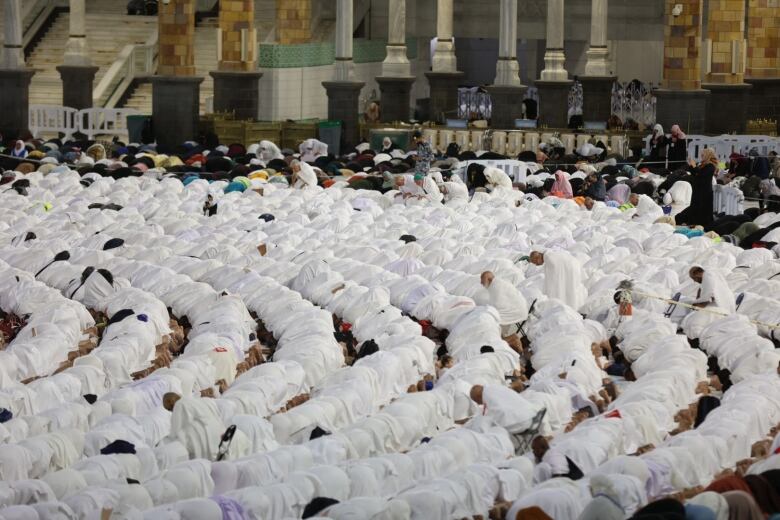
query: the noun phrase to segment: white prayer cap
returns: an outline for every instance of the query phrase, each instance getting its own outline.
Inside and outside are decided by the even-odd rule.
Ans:
[[[229,148],[228,147],[224,145],[220,145],[215,148],[215,151],[218,151],[224,154],[226,154],[229,152]]]
[[[369,150],[370,146],[369,143],[363,142],[356,146],[355,149],[360,153],[362,153],[368,150]]]

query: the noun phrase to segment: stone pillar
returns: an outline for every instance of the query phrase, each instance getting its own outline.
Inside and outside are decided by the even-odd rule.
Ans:
[[[453,35],[453,0],[437,0],[437,41],[434,54],[432,58],[432,68],[433,72],[448,72],[452,73],[457,72],[457,65]]]
[[[744,82],[745,65],[744,61],[745,51],[745,0],[710,0],[709,5],[708,37],[707,41],[709,64],[703,87],[711,92],[707,120],[707,133],[722,134],[733,132],[744,133],[746,125],[748,97],[751,86]]]
[[[388,7],[388,44],[386,48],[387,54],[382,66],[382,77],[411,77],[411,67],[407,56],[406,37],[406,0],[389,0]]]
[[[780,130],[780,0],[749,0],[748,10],[748,29],[746,82],[753,87],[749,94],[748,113],[748,119],[773,119],[778,121],[778,133]]]
[[[546,50],[544,58],[545,67],[540,76],[542,81],[568,81],[568,73],[564,67],[565,58],[564,49],[564,0],[547,0],[547,7],[546,34]]]
[[[353,0],[337,0],[336,43],[336,58],[334,80],[321,83],[326,89],[328,100],[328,119],[342,121],[342,131],[341,142],[345,148],[357,145],[360,139],[359,96],[364,83],[354,81],[353,44]]]
[[[220,52],[218,70],[209,72],[214,81],[214,112],[233,112],[237,119],[257,119],[259,112],[259,80],[262,75],[256,68],[255,51],[257,47],[256,30],[254,26],[254,0],[221,0],[219,18]]]
[[[285,45],[306,43],[310,43],[312,33],[311,29],[312,9],[311,0],[276,0],[276,22],[277,40],[279,44]]]
[[[93,66],[76,66],[62,65],[55,68],[60,74],[63,86],[63,95],[62,100],[63,106],[73,108],[80,110],[93,107],[93,85],[94,79],[99,67]]]
[[[406,0],[389,0],[387,56],[382,65],[382,76],[376,78],[381,94],[381,118],[382,122],[405,121],[409,119],[411,100],[411,90],[415,79],[411,74],[411,67],[407,56],[406,37]]]
[[[496,77],[493,86],[488,87],[493,107],[491,122],[491,127],[499,129],[514,128],[514,120],[522,118],[523,100],[527,88],[521,84],[519,73],[519,64],[517,60],[517,0],[501,0],[500,11],[499,55],[496,67]]]
[[[539,95],[539,124],[551,128],[566,128],[568,124],[568,96],[573,83],[568,77],[568,73],[564,67],[565,58],[564,49],[564,0],[548,0],[547,5],[545,66],[536,82]]]
[[[69,35],[65,50],[63,64],[70,66],[90,66],[91,64],[86,37],[85,4],[85,0],[70,0],[69,5]]]
[[[360,123],[358,111],[360,92],[365,84],[361,82],[349,81],[333,81],[322,83],[326,90],[328,98],[328,119],[342,121],[342,133],[341,138],[342,150],[357,145],[360,140]]]
[[[442,123],[448,115],[454,118],[457,107],[457,90],[464,74],[457,70],[457,62],[454,50],[453,25],[453,0],[437,0],[437,41],[432,61],[432,72],[425,73],[430,85],[430,103],[431,119]]]
[[[606,77],[612,75],[610,70],[608,44],[607,36],[608,16],[608,0],[592,0],[591,5],[591,25],[590,44],[587,53],[587,60],[585,68],[585,76],[592,77]]]
[[[706,129],[707,109],[710,92],[701,88],[701,76],[700,57],[703,5],[703,0],[665,0],[665,32],[663,86],[654,92],[657,98],[657,122],[667,129],[677,123],[686,133],[695,134],[704,133]],[[679,4],[682,8],[681,12],[675,13],[675,7]]]
[[[20,137],[28,131],[29,111],[29,85],[35,70],[25,68],[24,56],[22,44],[22,32],[21,5],[20,0],[4,0],[4,37],[2,59],[0,66],[0,132],[5,140]]]
[[[22,17],[20,0],[4,0],[4,36],[2,62],[2,69],[14,69],[23,68],[25,64],[23,48]]]
[[[591,0],[591,27],[590,42],[585,69],[585,76],[578,78],[583,88],[583,121],[594,122],[606,122],[611,114],[611,102],[613,85],[617,78],[612,73],[610,69],[609,54],[607,36],[608,14],[608,0]]]
[[[195,77],[194,56],[195,0],[171,0],[167,3],[160,2],[158,15],[159,32],[158,75],[152,78],[153,90],[153,105],[152,109],[154,132],[157,143],[164,149],[172,147],[195,138],[198,132],[200,84],[204,78]]]
[[[92,65],[86,38],[85,0],[70,0],[69,9],[69,36],[66,46],[62,65],[56,68],[60,74],[63,85],[63,96],[62,100],[63,106],[74,108],[79,110],[93,107],[93,84],[95,76],[99,68]]]
[[[335,81],[350,81],[354,80],[353,44],[353,29],[354,23],[353,0],[337,0],[337,10],[335,56]]]

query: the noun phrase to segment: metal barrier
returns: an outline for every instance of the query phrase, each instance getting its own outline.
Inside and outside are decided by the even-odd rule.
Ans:
[[[78,119],[78,110],[72,108],[59,106],[31,105],[29,108],[29,129],[33,136],[37,138],[43,133],[50,133],[63,134],[66,140],[71,139],[75,133],[79,130]]]
[[[719,185],[713,185],[713,209],[716,214],[735,215],[741,215],[744,211],[744,202],[745,198],[742,191],[734,187]]]
[[[747,155],[752,148],[757,148],[759,156],[766,156],[772,151],[780,152],[780,139],[775,137],[752,135],[727,135],[715,136],[687,135],[687,147],[688,157],[697,160],[703,149],[713,149],[720,161],[727,162],[732,153]],[[649,155],[651,135],[645,137],[645,153]]]
[[[515,160],[509,160],[503,159],[501,160],[473,160],[460,162],[456,167],[456,169],[463,172],[463,176],[465,181],[465,172],[470,164],[479,164],[488,167],[494,167],[502,170],[509,176],[513,183],[525,183],[529,168],[526,162]]]
[[[31,105],[29,109],[29,129],[33,136],[37,138],[42,134],[63,134],[66,140],[70,139],[77,133],[85,134],[90,140],[99,135],[115,135],[130,138],[127,126],[127,116],[136,115],[137,111],[133,109],[98,108],[85,109],[80,111],[69,107],[40,105]]]

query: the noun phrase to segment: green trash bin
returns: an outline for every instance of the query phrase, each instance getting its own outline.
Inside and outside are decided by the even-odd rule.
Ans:
[[[148,115],[127,115],[127,125],[129,137],[129,142],[134,143],[143,143],[143,136],[144,130],[151,121],[152,116]]]
[[[326,120],[318,122],[318,130],[319,140],[327,144],[329,153],[337,157],[340,155],[340,146],[342,129],[341,126],[341,121],[333,120]]]

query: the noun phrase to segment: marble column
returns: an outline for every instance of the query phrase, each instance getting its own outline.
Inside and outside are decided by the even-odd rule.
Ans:
[[[522,118],[523,100],[527,88],[521,84],[519,73],[519,64],[517,60],[517,34],[518,12],[517,0],[500,0],[499,54],[496,69],[496,76],[493,86],[488,87],[493,106],[491,124],[492,128],[514,128],[516,119]]]
[[[780,133],[780,50],[780,0],[749,0],[748,6],[747,51],[747,64],[745,81],[753,87],[750,92],[747,112],[749,119],[772,119],[778,122],[777,128]]]
[[[65,49],[63,64],[56,68],[60,74],[63,85],[63,96],[62,100],[63,106],[79,109],[91,108],[93,104],[93,82],[99,67],[92,66],[86,35],[86,23],[85,0],[70,0],[69,7],[69,37]]]
[[[158,14],[159,51],[158,56],[158,74],[152,78],[153,92],[152,110],[154,133],[158,145],[164,149],[169,149],[186,141],[194,139],[198,132],[200,97],[200,84],[204,79],[195,76],[194,57],[195,0],[171,0],[167,3],[160,2]]]
[[[335,49],[335,81],[350,81],[354,80],[353,44],[353,29],[354,23],[353,4],[353,0],[337,0],[336,40]]]
[[[69,5],[69,35],[65,50],[63,64],[71,66],[90,66],[91,64],[86,36],[86,23],[85,0],[70,0]]]
[[[564,49],[564,0],[547,0],[547,7],[546,34],[546,50],[544,58],[545,67],[541,74],[542,81],[566,81],[569,79],[568,74],[564,67],[565,58]]]
[[[432,59],[432,70],[435,72],[457,72],[457,66],[453,35],[453,0],[437,0],[437,40],[433,58]]]
[[[22,45],[23,41],[22,24],[21,0],[4,0],[4,40],[3,45],[2,68],[7,69],[14,69],[23,68],[25,64],[24,54]]]
[[[539,95],[539,121],[540,125],[551,128],[566,128],[568,124],[568,97],[573,83],[569,78],[564,66],[565,59],[564,48],[564,0],[548,0],[547,5],[545,65],[536,84]]]
[[[405,121],[409,119],[411,99],[411,90],[415,79],[411,73],[411,66],[407,56],[406,37],[406,0],[389,0],[388,7],[388,37],[387,54],[382,66],[382,75],[376,78],[381,94],[381,118],[382,122]]]
[[[322,83],[326,90],[328,98],[328,119],[341,121],[342,127],[342,134],[341,139],[342,149],[357,145],[360,139],[359,98],[364,83],[354,81],[353,44],[353,0],[337,0],[335,63],[334,79]]]
[[[214,112],[232,112],[238,120],[257,119],[259,114],[259,80],[262,75],[257,69],[255,50],[257,46],[256,30],[254,24],[254,0],[220,0],[219,35],[220,40],[218,70],[209,72],[214,81]]]
[[[437,41],[432,60],[432,71],[425,74],[428,79],[430,88],[431,118],[442,123],[447,116],[454,117],[457,109],[457,90],[464,74],[457,70],[453,31],[453,0],[437,0]]]
[[[701,88],[701,76],[700,55],[702,28],[703,0],[665,0],[665,23],[664,64],[662,88],[656,90],[657,106],[656,119],[666,130],[677,123],[688,134],[698,134],[706,132],[707,109],[710,92]]]
[[[583,121],[594,122],[606,122],[611,114],[611,105],[612,89],[617,78],[612,73],[610,63],[607,35],[608,17],[608,0],[591,0],[591,27],[590,42],[584,76],[579,78],[583,88]]]
[[[29,107],[29,84],[35,70],[25,68],[22,37],[21,0],[4,0],[4,37],[2,59],[0,66],[0,132],[5,140],[20,137],[28,131]]]
[[[745,64],[745,0],[710,0],[707,39],[709,64],[703,87],[711,92],[707,120],[707,132],[715,134],[735,133],[744,133],[746,127],[748,98],[751,85],[744,82]]]

